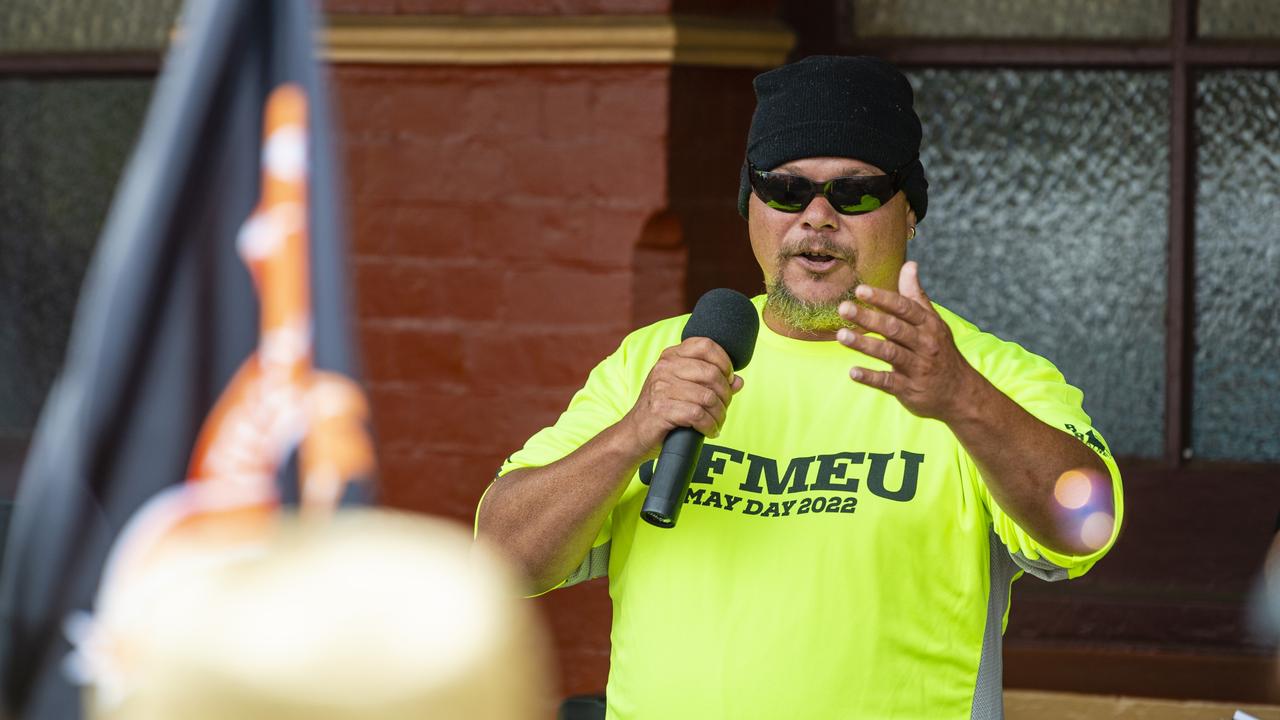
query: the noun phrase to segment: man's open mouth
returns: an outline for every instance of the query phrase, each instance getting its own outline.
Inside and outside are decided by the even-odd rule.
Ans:
[[[807,260],[815,262],[825,262],[837,259],[833,256],[819,253],[801,253],[799,256]]]
[[[824,273],[832,271],[843,264],[843,259],[827,254],[816,252],[807,252],[798,254],[794,256],[800,266],[810,272],[817,273]]]

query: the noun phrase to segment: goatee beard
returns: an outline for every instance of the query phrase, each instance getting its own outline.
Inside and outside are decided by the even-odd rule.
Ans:
[[[786,325],[802,332],[814,334],[834,332],[842,327],[848,327],[849,323],[839,316],[838,307],[844,300],[854,300],[857,282],[851,284],[841,296],[828,301],[810,302],[797,297],[786,284],[780,273],[766,283],[767,287],[766,307],[776,317]]]

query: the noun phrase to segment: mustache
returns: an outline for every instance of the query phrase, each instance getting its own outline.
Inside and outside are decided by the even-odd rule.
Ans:
[[[830,238],[822,236],[811,236],[790,244],[779,249],[777,259],[781,261],[791,257],[806,253],[812,253],[828,255],[851,263],[856,257],[855,249],[843,247]]]

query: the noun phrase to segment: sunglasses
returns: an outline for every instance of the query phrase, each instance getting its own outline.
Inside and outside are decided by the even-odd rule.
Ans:
[[[769,207],[787,213],[799,213],[818,195],[824,196],[837,212],[844,215],[859,215],[874,211],[890,200],[900,190],[900,169],[886,175],[837,177],[820,183],[802,176],[780,172],[763,171],[748,162],[748,174],[750,186],[759,198]]]

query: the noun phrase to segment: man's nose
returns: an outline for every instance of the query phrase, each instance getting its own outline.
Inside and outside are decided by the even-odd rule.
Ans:
[[[816,195],[802,211],[802,221],[805,226],[815,229],[834,228],[838,227],[838,213],[824,195]]]

